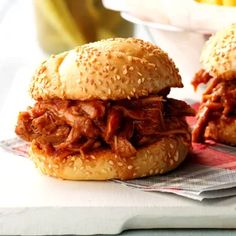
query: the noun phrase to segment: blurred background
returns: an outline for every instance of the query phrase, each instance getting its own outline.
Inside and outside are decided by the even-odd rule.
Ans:
[[[194,74],[200,67],[199,58],[202,47],[211,34],[224,27],[236,21],[235,0],[184,0],[178,1],[168,0],[65,0],[0,0],[0,75],[1,79],[0,94],[0,109],[10,106],[10,100],[14,103],[21,103],[32,75],[37,65],[51,54],[55,54],[82,44],[112,37],[126,37],[135,36],[159,45],[164,50],[171,56],[179,68],[185,85],[185,90],[174,90],[172,95],[184,98],[195,98],[199,96],[194,94],[190,82]]]
[[[133,24],[125,20],[121,17],[119,12],[108,10],[103,6],[101,0],[7,0],[0,0],[0,83],[0,111],[5,107],[10,105],[10,100],[14,100],[14,95],[17,95],[17,101],[23,100],[30,79],[37,65],[51,54],[55,54],[65,50],[69,50],[77,45],[99,40],[99,39],[119,36],[120,37],[127,37],[135,35],[142,35],[145,39],[145,32],[137,33],[137,31],[143,31],[140,26],[140,30],[136,29]]]

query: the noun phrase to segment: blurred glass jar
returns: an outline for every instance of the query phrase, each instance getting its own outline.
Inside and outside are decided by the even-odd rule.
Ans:
[[[122,18],[118,12],[109,10],[104,7],[101,0],[34,0],[34,4],[36,17],[36,23],[39,43],[43,50],[48,53],[58,53],[86,43],[113,37],[128,37],[133,35],[133,24],[126,21]]]

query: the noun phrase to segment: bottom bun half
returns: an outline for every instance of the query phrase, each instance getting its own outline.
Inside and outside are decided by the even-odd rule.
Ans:
[[[181,162],[185,159],[189,150],[190,146],[181,136],[178,136],[173,138],[167,137],[160,140],[148,146],[137,149],[137,152],[135,156],[128,158],[121,158],[110,150],[97,150],[84,157],[79,154],[67,156],[63,160],[53,156],[45,155],[42,150],[38,148],[36,144],[32,142],[29,152],[31,158],[35,164],[44,174],[67,180],[100,180],[119,179],[124,180],[150,176],[158,174],[162,174],[172,170],[179,166]]]
[[[236,119],[231,119],[227,120],[221,119],[217,119],[219,120],[210,121],[207,126],[204,135],[206,139],[212,139],[216,141],[216,142],[223,143],[234,146],[236,146]]]

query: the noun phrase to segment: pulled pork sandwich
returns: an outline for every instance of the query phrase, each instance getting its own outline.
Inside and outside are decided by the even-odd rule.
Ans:
[[[30,90],[31,95],[36,101],[34,106],[19,114],[16,132],[22,139],[31,142],[29,153],[36,165],[43,173],[64,179],[85,180],[130,179],[164,173],[174,169],[184,160],[191,146],[191,136],[188,125],[185,120],[185,116],[194,115],[192,108],[184,102],[167,97],[171,87],[182,87],[181,78],[174,64],[162,50],[156,46],[138,39],[130,38],[126,39],[116,38],[88,44],[67,52],[51,57],[46,61],[42,63],[33,78]]]
[[[201,56],[201,60],[203,67],[195,76],[192,83],[196,89],[200,83],[208,84],[206,89],[202,97],[202,101],[197,116],[197,122],[192,134],[193,142],[203,142],[204,140],[211,139],[223,143],[231,145],[236,145],[236,24],[235,24],[217,33],[209,39],[204,48]]]

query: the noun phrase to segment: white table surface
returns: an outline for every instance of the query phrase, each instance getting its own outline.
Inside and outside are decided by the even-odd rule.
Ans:
[[[115,234],[127,229],[150,228],[235,228],[236,216],[236,198],[231,198],[202,202],[202,203],[167,194],[153,193],[149,193],[130,188],[111,182],[81,182],[63,181],[41,175],[38,171],[28,159],[12,155],[5,155],[1,151],[0,164],[0,184],[1,188],[0,203],[0,235],[10,235],[21,234],[25,235],[74,234]]]
[[[0,184],[1,188],[0,199],[0,235],[17,235],[21,234],[30,235],[55,234],[81,234],[118,233],[126,229],[139,228],[203,228],[207,227],[218,228],[236,228],[236,198],[232,197],[218,200],[208,201],[201,203],[168,194],[154,193],[148,193],[109,182],[80,182],[62,181],[41,175],[30,160],[9,154],[0,150]],[[0,139],[5,138],[13,135],[15,121],[18,110],[23,109],[29,100],[25,92],[32,73],[35,67],[44,56],[38,47],[33,28],[32,13],[29,2],[13,0],[8,10],[4,12],[4,18],[0,18],[0,83]],[[177,90],[173,95],[184,97],[192,92],[188,90]]]

